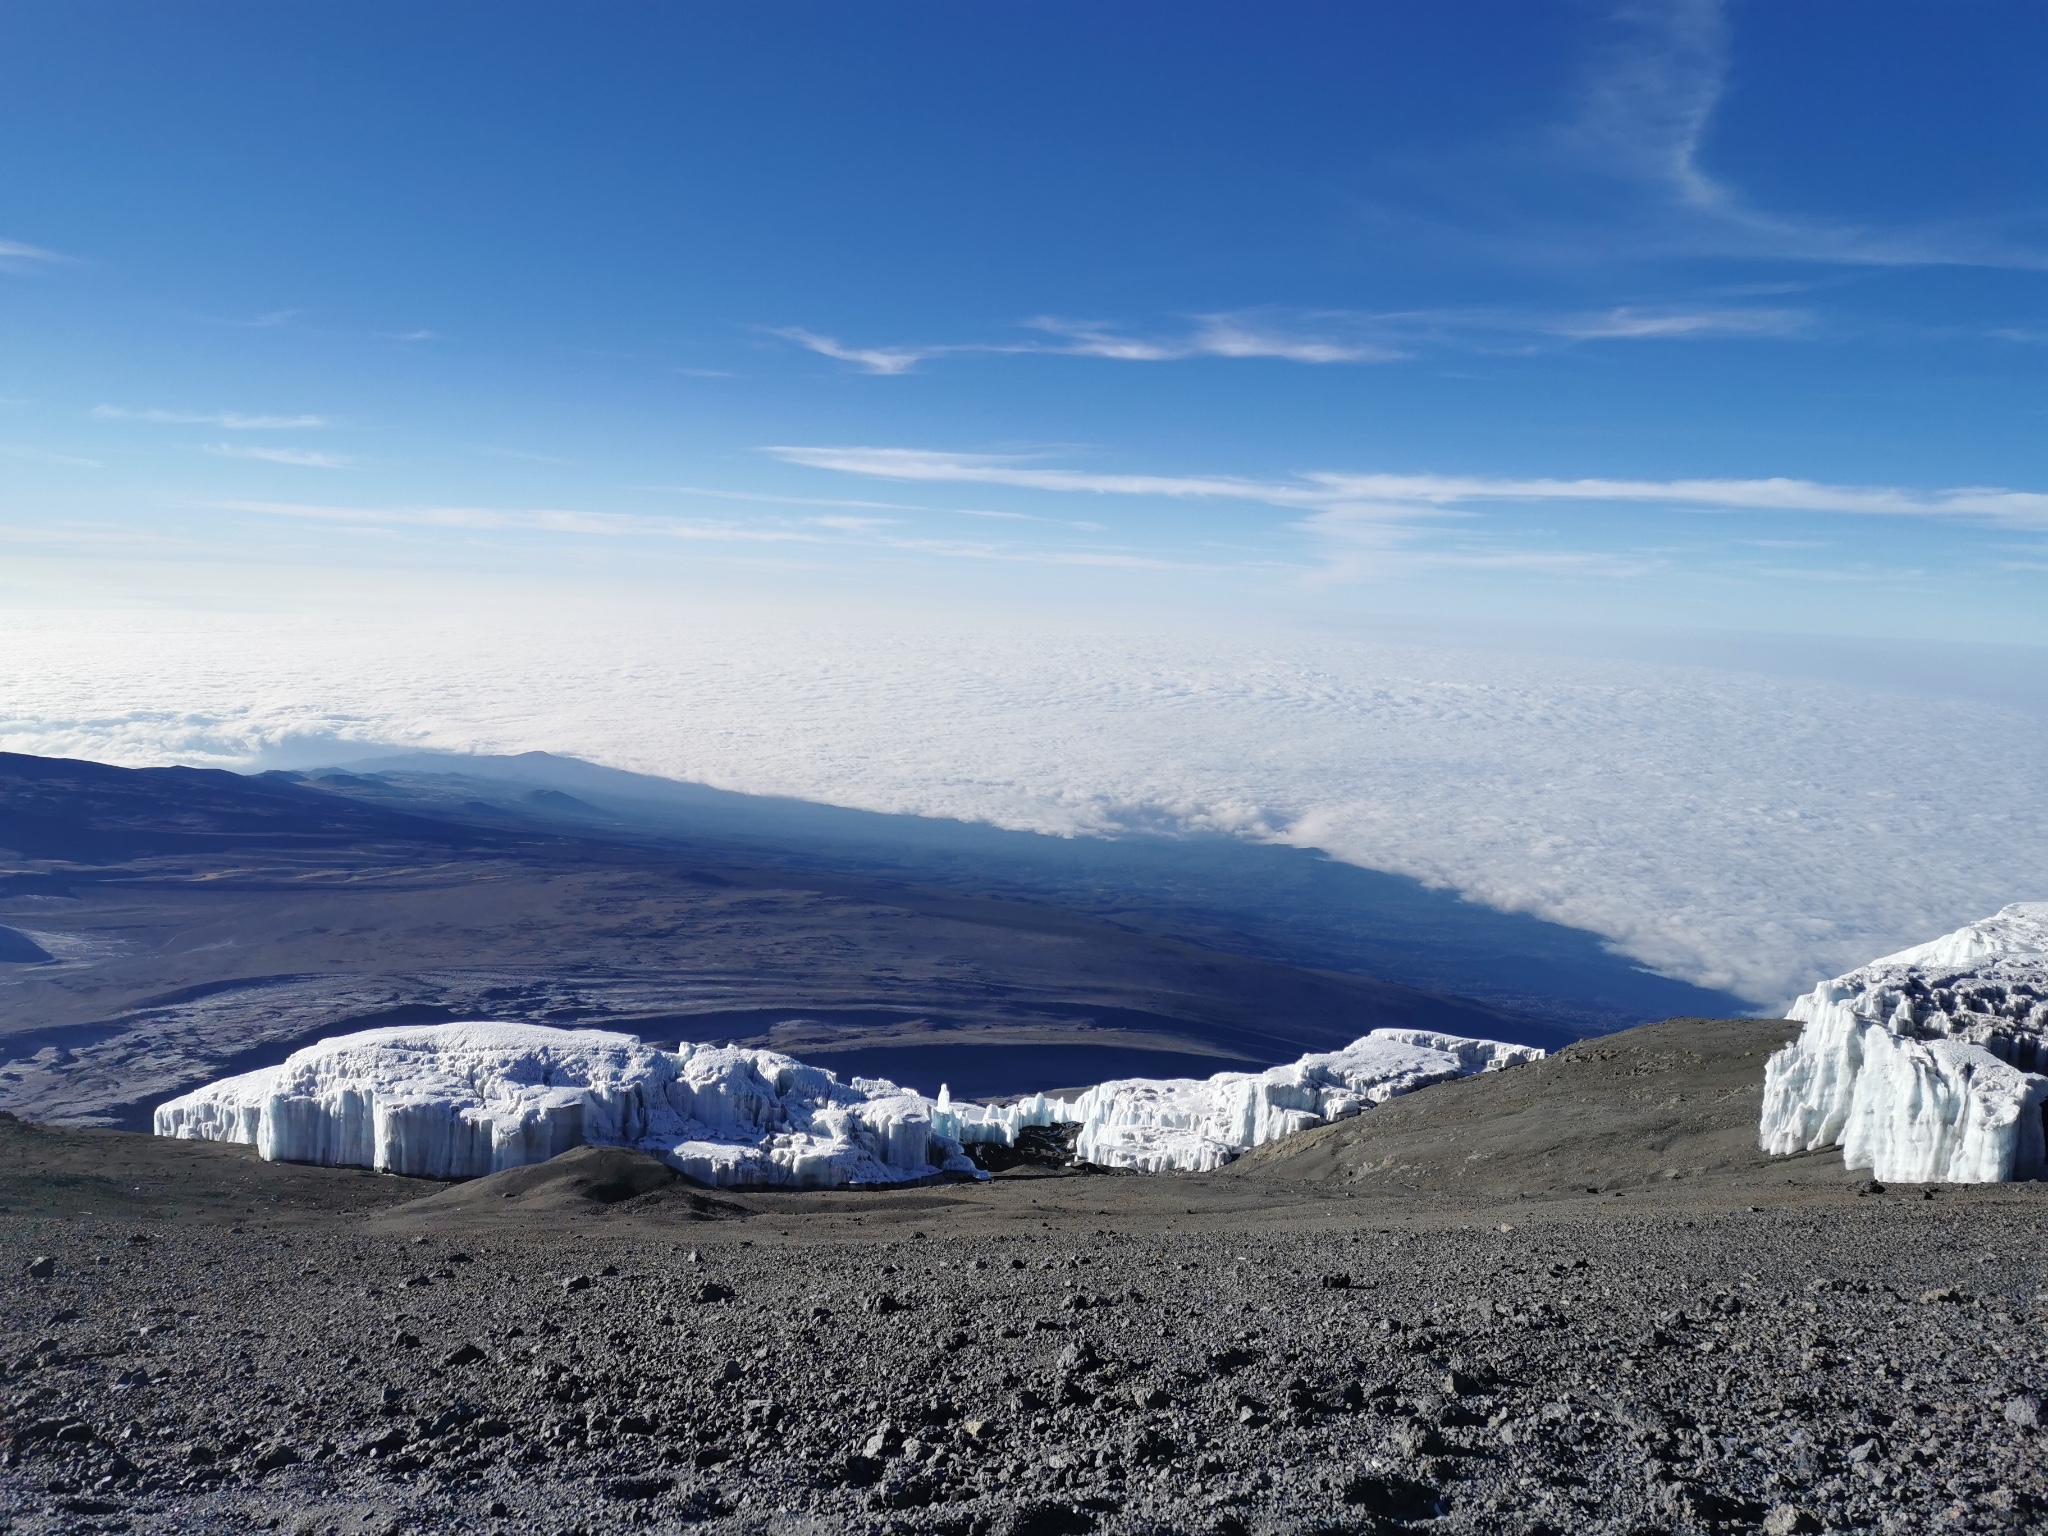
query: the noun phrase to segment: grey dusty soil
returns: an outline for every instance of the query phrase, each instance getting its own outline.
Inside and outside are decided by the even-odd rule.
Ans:
[[[780,1196],[697,1190],[640,1156],[585,1148],[548,1164],[446,1189],[359,1172],[262,1164],[244,1150],[0,1122],[1,1520],[13,1531],[996,1532],[1574,1532],[2040,1530],[2048,1526],[2048,1452],[2039,1399],[2048,1370],[2047,1187],[1873,1189],[1829,1155],[1766,1163],[1750,1146],[1763,1055],[1789,1032],[1783,1024],[1686,1020],[1587,1042],[1538,1067],[1437,1087],[1196,1178],[1093,1174],[1025,1164],[981,1186]]]

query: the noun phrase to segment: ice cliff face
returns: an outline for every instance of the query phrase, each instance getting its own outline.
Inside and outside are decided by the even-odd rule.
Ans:
[[[293,1054],[282,1065],[223,1080],[159,1106],[153,1121],[157,1135],[253,1144],[266,1159],[363,1166],[414,1176],[456,1180],[542,1160],[584,1143],[635,1147],[656,1154],[684,1173],[713,1185],[811,1187],[899,1183],[939,1175],[976,1173],[957,1142],[934,1127],[928,1101],[886,1082],[840,1082],[834,1074],[769,1051],[686,1045],[671,1053],[622,1034],[508,1023],[474,1023],[380,1029],[320,1042]]]
[[[360,1166],[420,1177],[465,1178],[543,1160],[583,1143],[638,1147],[706,1184],[733,1187],[822,1187],[898,1183],[938,1176],[980,1176],[961,1143],[1013,1143],[1023,1128],[1065,1123],[1078,1124],[1077,1155],[1087,1162],[1149,1171],[1213,1169],[1249,1148],[1431,1083],[1540,1058],[1538,1049],[1405,1030],[1378,1030],[1345,1048],[1258,1073],[1224,1073],[1206,1080],[1128,1080],[1103,1084],[1072,1100],[1030,1097],[1006,1105],[955,1104],[943,1087],[936,1101],[884,1081],[838,1077],[771,1051],[685,1045],[673,1053],[620,1034],[508,1023],[387,1028],[320,1042],[271,1067],[223,1080],[159,1106],[154,1124],[157,1135],[252,1144],[266,1159]]]
[[[1408,1030],[1377,1030],[1337,1052],[1307,1055],[1294,1063],[1255,1073],[1223,1073],[1204,1080],[1120,1080],[1100,1084],[1063,1108],[1062,1118],[1079,1122],[1076,1157],[1096,1165],[1145,1171],[1208,1171],[1228,1163],[1248,1149],[1324,1123],[1347,1118],[1389,1098],[1437,1082],[1540,1059],[1546,1053],[1535,1048]]]
[[[2048,980],[2048,904],[2018,904],[1927,944],[1898,952],[1820,986],[1792,1003],[1787,1016],[1805,1023],[1800,1037],[1767,1062],[1760,1137],[1764,1151],[1778,1155],[1840,1144],[1849,1168],[1868,1168],[1877,1179],[1900,1182],[1992,1182],[2048,1176]]]

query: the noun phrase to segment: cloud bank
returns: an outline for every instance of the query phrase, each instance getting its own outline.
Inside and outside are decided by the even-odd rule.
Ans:
[[[1775,1007],[1814,981],[2017,900],[2048,898],[2048,722],[2013,710],[1731,671],[1404,646],[1281,630],[1231,635],[1162,628],[885,623],[842,615],[703,612],[693,617],[554,614],[540,627],[515,623],[498,612],[381,622],[252,616],[194,619],[16,614],[1,621],[0,747],[129,763],[246,763],[281,744],[312,739],[434,748],[502,752],[541,749],[725,788],[1068,835],[1200,829],[1323,849],[1345,861],[1453,887],[1472,899],[1597,931],[1648,966]]]

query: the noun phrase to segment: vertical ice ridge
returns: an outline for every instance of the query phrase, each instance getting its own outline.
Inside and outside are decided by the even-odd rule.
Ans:
[[[2048,1176],[2048,1078],[2037,1069],[2048,1067],[2048,904],[2015,904],[1934,941],[1898,952],[1817,987],[1791,1004],[1787,1016],[1804,1024],[1800,1037],[1768,1061],[1759,1134],[1763,1151],[1779,1155],[1840,1145],[1847,1165],[1893,1182],[1999,1182]]]

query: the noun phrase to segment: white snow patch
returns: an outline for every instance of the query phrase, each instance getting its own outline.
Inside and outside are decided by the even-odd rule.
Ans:
[[[533,1163],[582,1144],[629,1146],[651,1153],[702,1183],[730,1187],[829,1187],[899,1183],[944,1175],[982,1177],[961,1143],[1013,1143],[1025,1127],[1077,1123],[1077,1157],[1100,1165],[1153,1171],[1214,1169],[1252,1146],[1338,1119],[1430,1083],[1539,1059],[1535,1048],[1407,1030],[1380,1029],[1344,1048],[1257,1073],[1223,1073],[1206,1080],[1125,1080],[1103,1084],[1071,1101],[1036,1095],[1005,1105],[955,1104],[943,1086],[936,1101],[880,1079],[842,1083],[834,1074],[771,1051],[684,1044],[674,1053],[622,1034],[511,1023],[469,1023],[380,1029],[318,1042],[272,1067],[225,1079],[160,1105],[153,1120],[157,1135],[253,1145],[265,1159],[366,1167],[418,1177],[460,1179]]]
[[[1989,1183],[2048,1176],[2048,908],[2048,904],[2016,904],[1932,942],[1898,952],[1815,988],[1792,1003],[1787,1016],[1805,1024],[1799,1039],[1774,1055],[1767,1064],[1760,1139],[1764,1151],[1780,1155],[1840,1144],[1849,1168],[1868,1168],[1880,1181]]]

